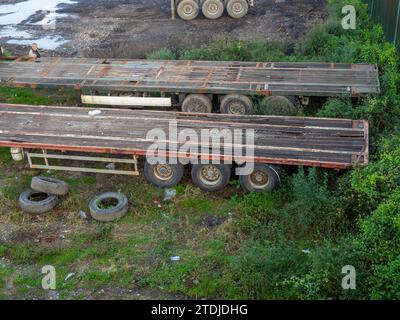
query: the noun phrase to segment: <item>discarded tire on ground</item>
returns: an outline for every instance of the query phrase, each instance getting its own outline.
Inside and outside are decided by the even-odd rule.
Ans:
[[[164,188],[170,188],[178,184],[181,180],[183,176],[184,168],[181,164],[172,165],[168,164],[156,164],[154,165],[150,164],[146,161],[144,168],[144,174],[147,180],[152,184],[159,187]]]
[[[221,164],[208,164],[204,165],[200,164],[201,165],[193,165],[191,173],[192,177],[193,183],[201,189],[205,191],[219,191],[223,189],[229,182],[231,174],[231,168],[229,165]]]
[[[248,175],[243,175],[239,176],[240,183],[243,189],[248,192],[271,192],[279,186],[280,182],[279,169],[276,167],[265,164],[254,164],[254,169],[252,173]]]
[[[65,182],[61,180],[53,178],[47,177],[37,176],[32,178],[31,187],[34,190],[50,194],[61,196],[68,194],[69,189],[69,185]]]
[[[253,110],[253,102],[251,98],[247,96],[243,95],[227,95],[221,100],[220,111],[221,113],[226,114],[247,115],[252,114]]]
[[[42,214],[51,211],[56,206],[58,202],[58,196],[42,192],[29,189],[20,194],[19,200],[19,205],[21,209],[25,212],[33,214]]]
[[[105,222],[110,222],[120,218],[126,214],[128,210],[128,202],[127,198],[124,194],[120,193],[113,192],[109,192],[95,197],[90,201],[89,206],[90,213],[93,218],[98,221]]]

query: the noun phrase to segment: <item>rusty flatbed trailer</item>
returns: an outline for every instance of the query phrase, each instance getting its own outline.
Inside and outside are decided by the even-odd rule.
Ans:
[[[168,61],[95,59],[55,57],[57,58],[42,58],[35,62],[17,60],[11,61],[0,61],[0,83],[8,86],[49,87],[70,87],[89,94],[82,94],[82,103],[102,105],[147,106],[181,106],[184,112],[212,112],[213,108],[222,113],[241,114],[248,114],[252,111],[253,103],[252,99],[257,96],[278,97],[286,99],[289,104],[295,100],[306,104],[310,97],[322,97],[343,96],[356,97],[380,93],[379,70],[375,65],[360,64],[255,62]],[[154,98],[155,93],[161,98]]]
[[[39,106],[0,104],[0,146],[25,151],[32,168],[127,174],[137,174],[136,157],[148,155],[148,150],[155,142],[154,138],[149,138],[148,133],[152,130],[157,129],[167,133],[165,139],[168,143],[165,148],[158,148],[158,155],[171,156],[192,161],[196,159],[219,160],[231,163],[240,162],[254,163],[262,173],[263,166],[274,169],[269,174],[278,176],[278,171],[272,165],[312,166],[337,169],[349,169],[359,165],[368,165],[369,141],[368,122],[338,119],[291,117],[225,115],[211,114],[199,114],[119,109],[104,109],[98,110],[87,108]],[[220,154],[210,147],[206,149],[200,140],[191,142],[197,152],[189,154],[181,149],[188,140],[178,140],[178,136],[191,129],[199,138],[204,130],[219,130],[238,131],[242,140],[238,141],[221,140]],[[77,168],[50,165],[49,161],[53,159],[110,162],[135,164],[134,172],[103,169]],[[156,165],[145,168],[146,177],[152,182],[160,186],[172,186],[162,178],[162,172],[172,174],[165,166],[161,169]],[[242,153],[236,156],[222,152],[228,144],[242,151],[247,147],[245,136],[250,130],[253,134],[254,142],[250,148],[255,154]],[[93,154],[109,154],[108,158],[71,155],[68,152],[83,152]],[[208,163],[191,166],[200,169],[211,169],[216,166]],[[33,158],[40,158],[46,162],[42,165],[33,164]],[[177,128],[176,136],[169,133],[174,122]],[[178,179],[172,179],[172,185],[180,182],[179,173],[184,171],[179,168]],[[204,183],[197,179],[197,184],[205,190]],[[43,153],[34,153],[27,150],[43,150]],[[268,181],[268,168],[265,174],[264,181]],[[269,187],[268,183],[264,183],[262,189]],[[59,155],[55,152],[66,152]],[[157,174],[158,168],[161,173]]]

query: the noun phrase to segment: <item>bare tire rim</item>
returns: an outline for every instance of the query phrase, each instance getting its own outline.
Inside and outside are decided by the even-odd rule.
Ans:
[[[262,189],[267,187],[269,183],[269,178],[267,172],[266,172],[262,170],[254,170],[252,174],[248,177],[250,178],[249,181],[254,188],[258,189]]]
[[[245,9],[245,8],[242,3],[238,2],[235,2],[232,7],[232,12],[236,15],[240,15],[244,13]]]
[[[169,181],[172,177],[174,173],[172,168],[170,165],[166,164],[158,164],[153,167],[153,173],[156,178],[161,181]]]
[[[213,165],[208,165],[203,167],[202,167],[200,171],[199,172],[199,178],[201,182],[205,185],[210,186],[214,186],[219,184],[222,179],[222,174],[220,170],[217,167]]]
[[[184,5],[183,9],[183,13],[187,16],[191,16],[195,11],[195,10],[194,6],[190,4],[185,4],[187,5]]]
[[[245,115],[246,113],[246,108],[243,103],[242,103],[239,101],[232,101],[228,106],[228,112],[229,114],[240,115]]]

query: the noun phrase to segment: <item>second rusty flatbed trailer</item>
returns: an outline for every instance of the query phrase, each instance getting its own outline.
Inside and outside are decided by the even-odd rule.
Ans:
[[[118,109],[103,109],[99,110],[84,108],[17,105],[0,104],[0,146],[13,148],[15,154],[24,150],[32,168],[127,174],[137,174],[136,157],[149,155],[149,149],[157,142],[164,141],[166,146],[158,148],[157,155],[167,158],[166,163],[145,164],[145,175],[150,181],[159,186],[172,186],[180,181],[184,169],[180,162],[192,162],[192,178],[197,185],[206,190],[218,190],[225,186],[230,177],[230,164],[253,163],[254,167],[253,171],[240,179],[246,190],[253,191],[269,190],[274,186],[271,181],[277,180],[279,174],[273,165],[312,166],[337,169],[349,169],[359,165],[368,165],[368,122],[339,119],[261,116],[247,116],[166,112]],[[136,170],[132,171],[101,169],[53,165],[49,163],[56,160],[108,162],[134,164]],[[217,140],[221,143],[214,149],[213,144],[200,139],[205,132],[211,132],[210,140],[223,131],[229,135]],[[154,138],[148,135],[155,130],[167,134],[163,137]],[[226,153],[226,147],[241,151],[241,153]],[[168,160],[175,157],[180,160],[177,164],[169,164]],[[192,140],[181,137],[190,134],[199,138]],[[34,164],[35,157],[44,160],[44,164]],[[182,147],[189,144],[193,147],[190,153]],[[90,153],[91,156],[76,154],[77,153]],[[42,150],[42,153],[35,153],[31,150]],[[248,139],[248,132],[252,137],[252,143]],[[213,164],[217,160],[221,160],[221,164]],[[207,162],[195,163],[201,159]]]
[[[127,60],[72,58],[43,58],[36,61],[23,61],[19,59],[12,61],[0,61],[0,81],[1,85],[37,87],[70,87],[82,92],[82,102],[87,104],[104,105],[182,107],[182,111],[210,113],[214,110],[232,114],[251,114],[253,106],[253,98],[257,96],[265,96],[281,103],[295,104],[299,101],[306,105],[310,97],[324,97],[341,96],[356,97],[380,93],[379,71],[375,65],[359,64],[311,63],[262,62],[173,61]]]

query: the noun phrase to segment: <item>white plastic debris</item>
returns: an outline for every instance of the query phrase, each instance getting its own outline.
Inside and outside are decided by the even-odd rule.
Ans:
[[[116,166],[115,168],[115,163],[110,163],[106,165],[106,168],[109,170],[115,170]]]
[[[180,259],[180,256],[174,256],[169,259],[173,262],[177,262],[180,261],[181,257]]]
[[[92,110],[88,112],[88,115],[92,116],[96,116],[101,114],[103,112],[100,110]]]
[[[69,273],[66,277],[64,281],[67,281],[75,275],[75,273]]]
[[[80,211],[79,214],[80,218],[85,219],[87,219],[87,215],[84,211]]]
[[[306,254],[310,254],[312,252],[308,249],[305,249],[301,251]]]
[[[175,189],[165,189],[164,193],[164,197],[163,201],[169,201],[176,197],[177,191]]]

